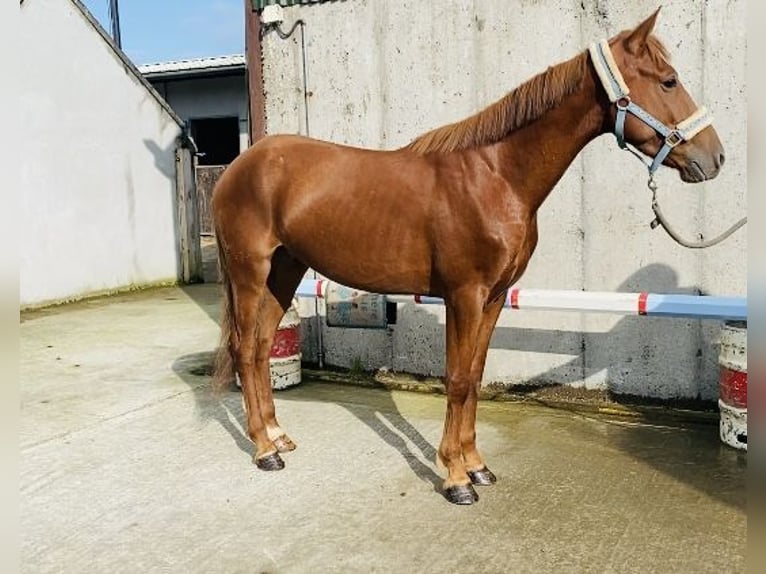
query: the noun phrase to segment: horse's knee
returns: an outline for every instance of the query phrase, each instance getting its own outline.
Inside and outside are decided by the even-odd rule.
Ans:
[[[236,356],[235,364],[237,373],[239,377],[240,386],[244,387],[245,385],[249,384],[253,377],[255,370],[255,366],[251,355],[245,356],[246,355]]]
[[[446,387],[448,400],[450,404],[456,403],[462,405],[468,397],[473,383],[471,376],[467,374],[457,374],[453,375],[449,375],[446,379]]]

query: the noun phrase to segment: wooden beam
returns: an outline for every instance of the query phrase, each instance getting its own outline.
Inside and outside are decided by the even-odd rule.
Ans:
[[[266,135],[265,97],[264,92],[260,13],[254,9],[252,0],[245,0],[245,35],[249,109],[250,145],[254,143]]]
[[[194,157],[190,148],[180,144],[176,148],[176,194],[180,265],[180,278],[182,283],[187,284],[203,282],[204,278],[201,251],[198,201],[196,188],[194,164]]]

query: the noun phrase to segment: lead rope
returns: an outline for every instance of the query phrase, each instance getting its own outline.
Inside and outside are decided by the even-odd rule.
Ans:
[[[658,187],[651,174],[647,184],[652,193],[652,202],[651,206],[656,218],[650,224],[651,229],[661,226],[671,238],[684,247],[692,249],[700,249],[710,247],[719,244],[730,236],[741,227],[747,223],[747,217],[742,218],[728,229],[713,239],[696,242],[689,241],[681,237],[666,219],[660,208],[657,196],[657,191]]]
[[[650,222],[650,228],[655,229],[659,226],[675,241],[682,246],[691,249],[700,249],[710,247],[718,244],[722,242],[747,223],[747,217],[742,218],[721,234],[712,239],[695,242],[684,239],[673,227],[664,216],[660,207],[657,195],[658,187],[652,173],[650,169],[647,185],[652,193],[652,199],[651,206],[656,218]],[[651,166],[647,162],[644,157],[628,145],[622,148],[628,151],[643,163],[649,170]]]

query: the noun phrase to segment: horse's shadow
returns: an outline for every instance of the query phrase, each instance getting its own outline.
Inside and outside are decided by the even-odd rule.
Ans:
[[[326,384],[307,381],[295,388],[278,391],[275,395],[276,400],[324,402],[340,405],[379,436],[384,442],[401,454],[416,476],[440,490],[442,479],[434,468],[436,449],[400,412],[389,391],[382,389],[370,389],[368,400],[363,403],[340,400],[336,392],[339,386],[333,386],[331,391],[321,392]],[[215,421],[225,429],[240,449],[251,457],[253,451],[252,444],[246,433],[246,423],[240,390],[235,387],[217,392],[210,385],[215,352],[210,351],[194,353],[180,357],[173,363],[172,370],[193,390],[198,417],[204,421]],[[218,284],[210,284],[183,287],[185,294],[191,299],[215,322],[219,321],[220,305]],[[208,258],[215,260],[217,251],[211,248]]]
[[[736,508],[744,508],[742,468],[746,463],[745,455],[719,443],[716,426],[706,425],[685,431],[668,432],[660,436],[654,428],[637,426],[615,434],[616,447],[668,475]],[[568,338],[582,339],[588,351],[587,362],[581,353],[574,353],[572,359],[533,378],[518,393],[534,393],[542,387],[561,386],[602,370],[607,373],[606,381],[625,376],[620,365],[622,361],[611,352],[609,342],[620,341],[625,354],[642,352],[644,344],[636,348],[632,338],[637,331],[650,348],[681,338],[690,327],[684,321],[650,320],[636,317],[625,317],[606,333],[572,333],[499,326],[492,340],[492,347],[519,351],[567,353],[572,344]],[[372,390],[364,403],[344,402],[335,384],[321,392],[327,385],[308,381],[294,389],[277,392],[277,400],[325,402],[341,405],[402,456],[417,477],[439,490],[442,479],[435,470],[436,449],[401,414],[389,391],[378,389]],[[204,352],[179,357],[172,368],[193,390],[199,415],[203,420],[215,420],[226,430],[241,450],[251,456],[252,446],[244,431],[245,419],[239,390],[215,394],[209,384],[214,352]],[[443,357],[443,324],[434,317],[418,318],[419,327],[418,338],[437,342],[427,349],[413,339],[402,342],[413,364],[438,376],[444,365],[433,357]],[[618,291],[648,290],[654,292],[698,294],[696,286],[679,286],[676,272],[664,265],[649,265],[627,278]],[[183,289],[214,321],[218,320],[218,288],[213,285],[198,285]],[[635,398],[614,393],[609,385],[606,393],[616,403],[634,404]],[[702,332],[702,343],[708,346],[715,345],[715,338],[706,327]],[[716,477],[730,477],[727,489]],[[403,329],[408,325],[407,317],[400,317]]]
[[[440,493],[443,479],[435,470],[436,449],[400,412],[389,390],[381,389],[368,389],[364,402],[355,403],[338,397],[338,386],[329,387],[326,383],[314,382],[303,383],[310,392],[304,392],[299,388],[282,391],[276,397],[288,401],[326,402],[342,407],[373,431],[387,444],[402,456],[415,475],[424,482],[432,485]],[[354,395],[358,394],[359,389],[354,389]]]
[[[194,353],[180,357],[174,361],[172,368],[176,375],[189,386],[195,399],[196,416],[203,422],[216,421],[231,436],[235,444],[245,453],[251,456],[253,452],[252,444],[245,431],[245,417],[240,394],[226,391],[215,391],[210,383],[215,353],[214,351]]]
[[[389,391],[382,389],[368,389],[369,395],[364,403],[339,399],[337,395],[338,386],[334,385],[330,388],[324,383],[313,383],[309,380],[294,388],[277,391],[275,400],[318,402],[330,403],[341,406],[365,425],[402,456],[416,476],[424,482],[432,485],[435,491],[441,491],[442,477],[435,471],[436,449],[400,412]],[[180,357],[173,364],[172,368],[179,378],[189,385],[194,395],[197,414],[202,422],[215,421],[230,435],[237,446],[250,457],[253,453],[253,446],[246,433],[246,418],[239,389],[233,385],[228,389],[214,392],[209,384],[214,356],[214,352],[199,352]]]

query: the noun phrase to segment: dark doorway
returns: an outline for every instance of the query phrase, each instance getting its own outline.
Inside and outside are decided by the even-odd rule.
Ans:
[[[190,124],[191,134],[197,146],[199,152],[196,169],[196,178],[200,223],[200,232],[203,237],[211,237],[214,233],[211,209],[211,199],[215,184],[227,165],[233,161],[239,153],[239,122],[237,117],[222,117],[217,118],[191,119]],[[203,265],[206,269],[205,273],[207,282],[207,263],[205,260],[206,248],[212,253],[216,252],[214,242],[207,246],[203,239]],[[215,260],[213,259],[210,267],[215,271]]]
[[[199,150],[198,165],[208,166],[213,165],[228,165],[239,153],[239,123],[237,117],[224,117],[220,118],[191,119],[191,134]]]

